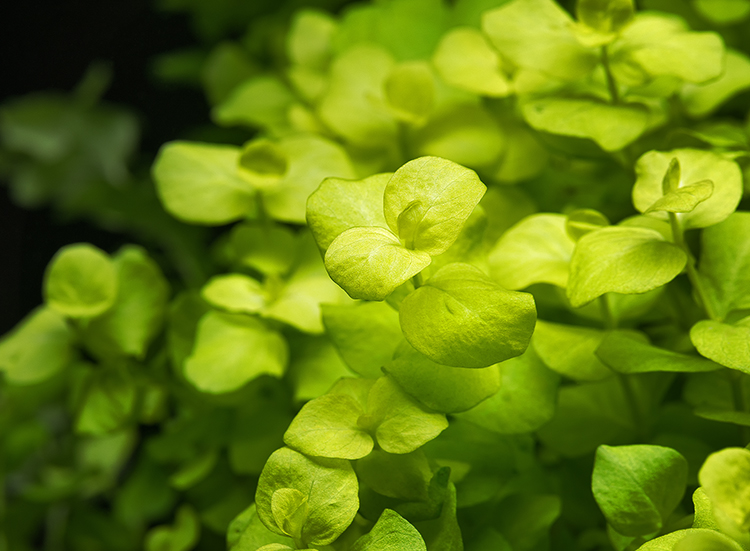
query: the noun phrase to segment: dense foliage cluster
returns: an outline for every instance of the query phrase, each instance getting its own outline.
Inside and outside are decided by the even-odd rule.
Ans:
[[[371,0],[333,11],[305,8],[264,21],[265,31],[218,43],[209,52],[167,55],[156,65],[162,77],[203,84],[216,126],[164,144],[153,162],[151,177],[130,175],[127,161],[137,141],[137,127],[129,113],[97,103],[103,78],[94,70],[74,95],[26,97],[4,106],[0,120],[4,168],[17,198],[28,205],[51,200],[57,208],[121,226],[142,241],[110,254],[86,243],[68,245],[51,260],[45,276],[43,304],[0,341],[0,473],[6,489],[0,505],[1,549],[156,551],[218,550],[423,551],[750,551],[750,128],[746,121],[750,83],[750,0],[624,0]],[[239,6],[178,2],[171,8],[193,10],[204,35],[224,37]]]

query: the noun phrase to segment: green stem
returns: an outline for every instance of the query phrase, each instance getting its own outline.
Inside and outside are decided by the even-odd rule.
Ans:
[[[609,301],[608,295],[604,294],[599,297],[599,304],[601,313],[603,320],[604,326],[606,330],[614,330],[617,326],[617,322],[612,312],[611,307]]]
[[[643,440],[646,436],[645,421],[637,400],[636,394],[631,383],[632,382],[628,375],[620,373],[616,373],[616,376],[621,387],[626,401],[631,412],[636,431],[639,436],[639,439]]]
[[[422,286],[424,282],[423,279],[421,271],[411,278],[411,280],[413,284],[415,289],[417,289]]]
[[[684,239],[682,227],[676,214],[669,212],[669,217],[674,243],[682,249],[687,257],[686,272],[693,288],[697,294],[703,308],[708,318],[717,321],[719,317],[714,308],[696,268],[696,260]]]
[[[636,430],[642,437],[645,437],[645,425],[643,416],[639,407],[635,391],[632,386],[632,380],[628,375],[616,372],[617,380],[621,387],[626,401],[630,410]],[[609,301],[608,295],[605,294],[599,297],[599,304],[604,324],[606,330],[611,331],[617,329],[617,321],[613,315]]]
[[[607,84],[611,99],[611,104],[616,104],[620,103],[620,98],[617,84],[611,71],[610,63],[607,45],[603,45],[601,48],[601,58],[607,80]]]

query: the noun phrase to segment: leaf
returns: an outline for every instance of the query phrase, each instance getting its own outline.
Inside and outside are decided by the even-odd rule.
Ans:
[[[490,169],[497,163],[506,146],[511,147],[505,133],[505,128],[501,126],[495,116],[481,105],[464,102],[458,103],[452,102],[437,110],[424,125],[414,130],[411,136],[415,155],[441,157],[468,167]]]
[[[268,530],[260,520],[258,516],[255,503],[253,503],[233,520],[229,526],[227,536],[227,546],[229,551],[256,551],[263,546],[275,543],[282,545],[289,544],[293,545],[293,541],[288,537],[277,534]]]
[[[289,169],[289,160],[283,148],[273,141],[265,138],[261,138],[246,143],[240,152],[238,159],[238,172],[257,189],[266,191],[271,190],[278,185]]]
[[[135,382],[128,371],[118,366],[90,372],[86,382],[75,426],[76,432],[84,434],[101,435],[109,433],[120,428],[131,418],[136,404],[137,392]]]
[[[399,314],[402,329],[406,338],[413,347],[437,363],[457,367],[485,367],[522,354],[528,345],[536,318],[536,311],[533,298],[530,294],[508,291],[494,283],[478,269],[468,264],[454,263],[441,268],[422,286],[406,297],[402,303]]]
[[[181,141],[173,141],[162,146],[153,164],[152,173],[159,196],[166,210],[172,215],[185,222],[207,225],[220,225],[239,220],[255,208],[255,190],[252,185],[240,177],[237,170],[239,148],[233,146]]]
[[[633,203],[640,212],[644,212],[662,197],[662,180],[672,159],[677,158],[681,168],[680,189],[689,184],[711,179],[714,187],[713,194],[707,199],[699,204],[690,212],[677,216],[684,229],[708,227],[725,220],[736,208],[742,193],[742,178],[739,168],[735,162],[713,152],[688,149],[679,149],[666,152],[650,151],[639,158],[636,164],[637,180],[633,188]]]
[[[405,454],[392,454],[377,449],[357,462],[355,468],[360,481],[379,494],[388,497],[409,501],[424,501],[428,499],[429,485],[433,476],[428,459],[421,449]]]
[[[282,488],[273,493],[271,501],[271,507],[273,516],[276,523],[285,534],[293,538],[300,539],[303,525],[307,518],[309,512],[307,504],[307,496],[298,490],[290,488]]]
[[[634,10],[633,0],[579,0],[576,4],[576,16],[579,21],[594,31],[601,34],[618,33],[630,20],[633,16]]]
[[[398,313],[386,304],[373,302],[374,303],[359,303],[347,305],[322,304],[322,318],[326,331],[342,358],[352,370],[364,377],[377,378],[382,375],[381,367],[390,361],[398,343],[402,336],[398,318]]]
[[[411,61],[396,65],[389,73],[384,83],[385,99],[388,106],[398,119],[408,123],[417,124],[423,123],[433,110],[435,102],[435,86],[434,79],[429,65],[423,61]]]
[[[638,445],[613,447],[602,445],[597,450],[592,479],[592,489],[596,500],[610,525],[621,534],[628,536],[640,536],[659,531],[684,494],[687,474],[687,461],[677,452],[669,448],[651,445]]]
[[[383,368],[406,392],[429,408],[444,413],[454,413],[468,410],[494,394],[500,389],[500,377],[494,365],[483,369],[464,369],[436,364],[413,348],[407,342],[403,341],[397,348],[393,359]]]
[[[661,234],[653,230],[635,227],[607,227],[587,234],[578,241],[571,260],[569,281],[567,294],[573,307],[578,308],[606,293],[611,292],[626,294],[637,294],[646,292],[666,284],[681,273],[687,261],[685,253],[677,246],[664,240]]]
[[[659,77],[670,77],[689,82],[704,82],[718,77],[722,72],[724,53],[724,46],[720,36],[713,32],[692,32],[683,19],[672,14],[653,12],[637,13],[628,26],[622,29],[619,39],[610,46],[610,65],[615,79],[618,83],[631,86],[645,85]]]
[[[307,200],[307,223],[319,247],[325,252],[336,237],[347,230],[356,227],[375,227],[388,228],[383,212],[383,192],[393,173],[385,173],[371,176],[362,180],[353,181],[336,178],[326,178]]]
[[[750,325],[750,321],[736,325],[732,325],[710,320],[703,320],[696,323],[690,330],[690,339],[700,354],[724,366],[750,374]]]
[[[572,30],[573,20],[561,7],[551,0],[515,0],[495,9],[487,10],[482,17],[482,29],[503,57],[508,57],[516,66],[537,70],[556,78],[574,80],[586,76],[598,62],[597,55],[593,49],[587,48],[578,41]]]
[[[432,57],[432,62],[440,76],[446,83],[461,89],[478,94],[494,97],[504,97],[511,93],[510,83],[500,69],[501,65],[501,59],[499,54],[491,45],[483,33],[471,27],[459,27],[453,29],[444,35]]]
[[[692,184],[688,184],[666,194],[649,207],[644,213],[659,212],[686,213],[691,212],[702,202],[710,198],[713,193],[713,182],[709,180],[704,180]]]
[[[197,543],[199,539],[201,530],[199,517],[190,505],[183,505],[176,512],[174,525],[158,526],[149,530],[145,537],[145,547],[146,551],[190,551]]]
[[[444,252],[457,238],[463,225],[486,191],[484,184],[480,181],[475,172],[450,161],[436,157],[423,157],[408,162],[395,172],[385,188],[383,201],[385,217],[389,227],[407,248],[425,252],[433,256]]]
[[[720,369],[719,365],[699,357],[682,354],[651,345],[641,339],[622,331],[613,331],[606,335],[596,350],[596,356],[603,362],[615,371],[626,374],[633,373],[643,373],[655,371],[676,372],[694,372],[713,371]]]
[[[366,42],[381,44],[399,60],[428,58],[449,23],[447,6],[436,0],[390,0],[383,3],[362,5],[357,9],[346,10],[336,41],[338,48],[342,51],[357,43]]]
[[[427,548],[418,530],[397,513],[389,509],[385,509],[369,533],[359,538],[352,546],[352,551],[426,551]]]
[[[432,261],[426,252],[411,250],[403,247],[396,236],[387,229],[376,227],[368,228],[351,228],[340,235],[332,242],[325,255],[325,264],[330,277],[354,299],[383,300],[400,285],[424,269]]]
[[[272,454],[261,473],[256,494],[257,514],[269,530],[280,535],[286,535],[272,513],[272,500],[276,491],[289,489],[296,490],[307,498],[307,517],[302,521],[301,538],[305,545],[326,545],[333,542],[347,528],[354,518],[359,507],[357,478],[349,463],[344,460],[314,460],[288,448],[281,448]]]
[[[233,258],[241,265],[258,271],[265,275],[282,275],[288,271],[294,259],[295,247],[295,233],[287,227],[280,225],[269,225],[261,226],[241,223],[234,226],[231,231],[229,241],[229,247]]]
[[[89,323],[85,330],[85,338],[88,346],[92,351],[105,350],[110,347],[119,353],[143,359],[150,343],[161,329],[170,292],[169,285],[157,263],[153,261],[142,247],[130,245],[123,248],[112,258],[118,281],[118,295],[112,307]]]
[[[699,274],[719,319],[724,319],[731,310],[750,308],[750,212],[734,212],[725,221],[704,229],[701,235],[701,252],[699,266]]]
[[[263,206],[269,215],[276,220],[300,224],[305,222],[307,198],[320,184],[327,177],[354,178],[355,173],[348,155],[340,145],[327,139],[312,135],[288,136],[276,144],[285,154],[287,161],[287,169],[276,185],[269,189],[263,191]]]
[[[496,526],[507,542],[509,548],[515,551],[532,551],[547,547],[550,536],[550,528],[561,515],[562,504],[559,495],[541,494],[521,494],[510,495],[498,506],[498,521]]]
[[[467,412],[459,414],[460,417],[489,430],[502,434],[525,434],[536,430],[551,420],[556,410],[557,394],[560,377],[545,366],[531,348],[518,358],[512,358],[495,366],[499,374],[499,391]]]
[[[596,381],[610,377],[612,372],[594,353],[606,335],[604,331],[591,328],[560,324],[537,320],[532,342],[533,348],[545,364],[552,370],[559,374],[577,381]]]
[[[335,58],[331,66],[329,87],[321,99],[317,111],[320,118],[334,133],[342,137],[345,141],[357,146],[366,148],[381,147],[391,142],[395,138],[397,127],[396,122],[386,107],[383,86],[385,80],[395,64],[394,59],[385,49],[374,44],[361,44],[353,47]]]
[[[724,71],[720,76],[707,82],[698,84],[692,83],[686,83],[680,91],[679,97],[689,116],[696,118],[709,115],[729,98],[750,87],[750,59],[744,54],[735,50],[727,49],[724,64]]]
[[[711,501],[714,507],[727,515],[740,530],[745,531],[750,530],[750,451],[744,448],[727,448],[709,455],[699,473],[699,480],[704,491]]]
[[[637,549],[640,551],[740,551],[741,547],[737,545],[734,541],[720,533],[713,530],[703,529],[686,529],[675,531],[663,536],[650,540]],[[685,544],[681,544],[684,540]]]
[[[46,380],[66,367],[74,359],[73,338],[63,316],[48,307],[39,307],[26,316],[13,330],[0,338],[0,370],[4,375],[4,379],[11,385],[35,384]]]
[[[65,246],[58,251],[48,265],[44,282],[44,296],[48,306],[66,317],[80,318],[93,317],[102,313],[111,307],[116,299],[118,286],[116,270],[111,260],[104,252],[90,244],[80,243]]]
[[[514,290],[523,289],[534,283],[550,283],[563,288],[567,286],[570,260],[575,244],[566,231],[566,216],[558,214],[535,214],[525,218],[506,231],[491,250],[489,258],[491,274],[493,278],[504,287]]]
[[[524,102],[522,106],[522,112],[526,121],[535,129],[561,135],[582,138],[588,138],[596,142],[604,151],[617,151],[638,139],[650,126],[650,116],[647,108],[639,103],[619,104],[609,104],[593,98],[587,99],[556,97],[548,97]]]
[[[243,315],[224,314],[212,311],[204,315],[199,322],[194,348],[190,356],[185,360],[184,369],[185,377],[203,392],[216,393],[230,392],[240,388],[248,382],[262,374],[281,376],[286,368],[288,353],[286,342],[280,334],[270,330],[259,320]]]
[[[262,285],[255,279],[242,274],[227,274],[212,277],[201,291],[201,295],[204,300],[213,306],[234,313],[257,313],[263,310],[266,300],[265,292]]]
[[[358,425],[358,418],[366,413],[355,399],[345,394],[327,394],[307,402],[296,416],[284,435],[285,444],[309,456],[325,457],[354,460],[364,457],[372,451],[374,443],[372,437]]]
[[[578,209],[568,214],[565,224],[565,229],[567,233],[572,239],[576,241],[589,232],[611,225],[609,219],[601,213],[593,209]]]
[[[276,77],[268,76],[257,76],[249,79],[234,88],[226,99],[214,107],[211,114],[212,118],[218,125],[225,126],[241,125],[278,131],[289,127],[288,112],[295,99],[288,87]]]
[[[293,21],[286,40],[287,52],[291,61],[296,64],[322,69],[325,68],[332,54],[332,43],[337,27],[335,19],[325,12],[311,9],[302,9],[294,14]]]
[[[382,377],[371,387],[367,400],[367,416],[359,420],[360,426],[374,432],[379,446],[384,452],[400,454],[412,452],[439,435],[449,425],[445,415],[427,410],[404,392],[390,377]]]
[[[687,535],[674,544],[674,551],[741,551],[742,547],[734,540],[720,532],[711,530],[701,531],[696,531]]]

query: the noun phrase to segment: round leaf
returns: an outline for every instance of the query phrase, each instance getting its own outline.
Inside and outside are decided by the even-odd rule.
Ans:
[[[351,228],[340,235],[332,242],[325,255],[325,266],[331,278],[353,298],[369,300],[383,300],[399,286],[425,268],[432,260],[427,253],[404,248],[396,236],[388,230],[378,227],[368,228]]]
[[[592,479],[593,494],[607,520],[618,533],[628,536],[640,536],[658,531],[681,500],[685,489],[688,465],[686,459],[673,449],[651,445],[638,445],[613,447],[602,445],[597,450]]]
[[[690,339],[700,354],[724,366],[750,374],[750,322],[735,326],[711,320],[702,320],[695,324],[690,331]]]
[[[285,444],[309,456],[313,456],[354,460],[369,455],[374,443],[372,437],[357,424],[359,417],[365,413],[360,404],[352,396],[336,393],[321,396],[307,403],[295,417],[284,436]]]
[[[750,528],[750,451],[744,448],[728,448],[712,454],[707,458],[699,473],[699,481],[714,507],[718,508],[732,520],[740,530],[747,532]]]
[[[153,166],[152,172],[160,198],[167,211],[177,218],[187,222],[209,225],[220,225],[240,219],[251,211],[255,204],[255,190],[252,185],[239,176],[237,166],[240,149],[234,146],[175,141],[165,144],[159,152]]]
[[[705,200],[696,205],[692,211],[676,215],[684,228],[700,228],[714,225],[724,220],[736,209],[742,194],[742,176],[737,163],[713,152],[699,150],[682,149],[666,152],[651,151],[640,157],[636,165],[637,180],[633,188],[633,203],[640,212],[645,212],[663,197],[662,181],[673,158],[677,158],[680,166],[680,175],[679,188],[707,180],[713,181],[713,194]]]
[[[514,290],[522,289],[534,283],[550,283],[563,288],[567,286],[570,260],[574,247],[574,242],[566,231],[566,216],[558,214],[536,214],[525,218],[506,231],[496,244],[490,253],[489,259],[492,278],[505,287]]]
[[[53,309],[65,316],[74,318],[93,317],[102,313],[113,305],[117,295],[117,277],[114,265],[108,256],[101,250],[89,244],[82,244],[64,246],[52,259],[45,275],[44,293],[47,304]]]
[[[482,369],[464,369],[437,364],[416,350],[405,341],[398,348],[392,361],[385,366],[384,370],[397,381],[406,392],[428,407],[439,412],[452,413],[469,410],[494,394],[500,389],[500,377],[497,369],[493,366]]]
[[[385,218],[392,231],[397,234],[407,248],[426,252],[433,256],[444,252],[457,238],[463,225],[486,191],[486,187],[479,179],[475,172],[448,160],[436,157],[421,157],[405,164],[395,172],[385,188],[383,201]]]
[[[445,34],[438,46],[433,56],[432,62],[443,80],[449,84],[477,94],[499,97],[507,96],[511,91],[509,82],[500,70],[501,60],[498,52],[492,47],[483,33],[476,29],[469,27],[459,27]]]
[[[427,282],[404,299],[400,308],[400,321],[405,337],[414,348],[437,363],[457,367],[485,367],[522,354],[528,345],[536,319],[535,303],[531,294],[508,291],[493,282],[479,270],[471,265],[456,263],[445,266],[436,272]]]
[[[203,392],[217,393],[230,392],[238,389],[261,374],[281,376],[286,368],[288,353],[287,345],[282,336],[276,332],[270,330],[259,320],[243,315],[224,314],[213,311],[204,315],[198,325],[194,349],[184,364],[185,377]]]
[[[351,524],[359,507],[357,478],[349,462],[342,460],[314,460],[288,448],[281,448],[272,454],[261,473],[256,494],[257,514],[268,529],[279,535],[286,535],[273,513],[272,503],[274,494],[278,491],[288,489],[295,490],[307,498],[307,517],[302,521],[301,540],[307,545],[326,545],[331,543]]]
[[[608,227],[587,234],[578,241],[571,260],[569,281],[567,294],[573,307],[578,308],[606,293],[611,292],[626,294],[637,294],[646,292],[666,284],[681,273],[687,261],[685,253],[677,246],[664,240],[658,232],[650,229],[634,227]]]

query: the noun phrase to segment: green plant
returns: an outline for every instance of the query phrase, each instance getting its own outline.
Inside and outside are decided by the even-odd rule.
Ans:
[[[580,0],[573,6],[548,0],[384,0],[351,5],[337,16],[309,9],[296,12],[283,45],[265,72],[239,70],[247,45],[224,43],[208,56],[203,74],[216,125],[257,130],[251,139],[232,144],[180,139],[163,145],[151,170],[158,196],[168,213],[185,224],[219,227],[210,250],[191,253],[207,271],[169,281],[143,248],[129,245],[111,256],[85,243],[66,247],[49,263],[44,304],[1,341],[4,473],[17,486],[4,513],[9,548],[30,549],[28,532],[45,516],[50,534],[74,549],[224,549],[232,551],[541,550],[750,550],[750,441],[750,215],[747,211],[748,126],[735,115],[745,116],[750,67],[744,36],[750,24],[750,2],[644,2],[639,11],[630,0]],[[53,432],[38,413],[47,407],[67,423]],[[92,506],[92,498],[106,502],[109,514]],[[98,526],[103,535],[88,535],[83,525]]]

